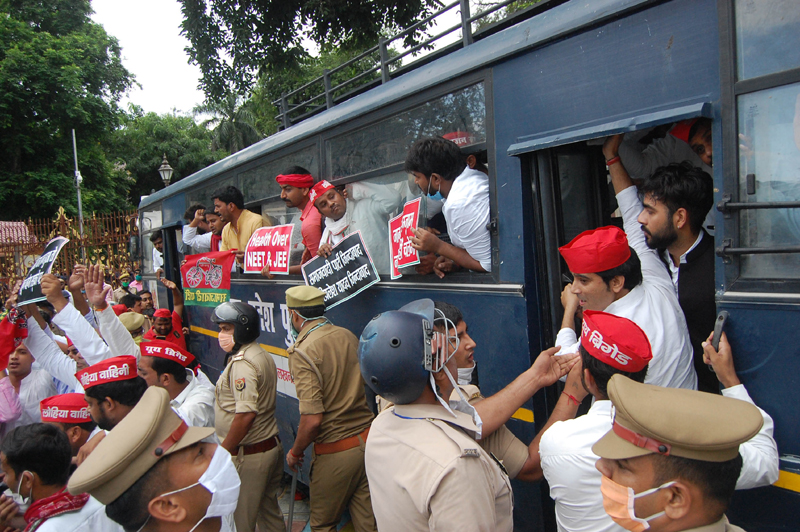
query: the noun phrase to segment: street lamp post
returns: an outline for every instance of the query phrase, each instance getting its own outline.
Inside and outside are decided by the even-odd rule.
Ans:
[[[158,170],[164,183],[165,188],[169,186],[170,182],[173,172],[173,168],[170,166],[165,154],[164,153],[162,163]]]

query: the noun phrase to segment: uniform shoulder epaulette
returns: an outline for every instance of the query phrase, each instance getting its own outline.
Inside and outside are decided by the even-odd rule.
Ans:
[[[240,353],[232,357],[231,361],[233,362],[237,361],[244,360],[245,356],[245,354],[244,353]]]

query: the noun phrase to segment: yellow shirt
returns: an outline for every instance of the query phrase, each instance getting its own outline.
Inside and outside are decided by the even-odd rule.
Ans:
[[[361,375],[357,352],[358,340],[349,330],[329,324],[313,329],[321,322],[313,321],[306,324],[300,332],[297,342],[287,350],[289,354],[289,368],[296,387],[300,414],[324,414],[316,443],[330,443],[361,433],[371,424],[373,416],[366,402],[364,381]]]
[[[255,342],[244,346],[238,353],[231,357],[216,384],[215,419],[216,434],[221,442],[225,439],[236,414],[253,412],[257,414],[252,426],[239,445],[256,444],[279,433],[275,417],[277,385],[277,373],[274,361],[270,355]]]
[[[221,235],[220,251],[225,251],[235,249],[244,252],[251,235],[259,228],[269,225],[261,216],[245,209],[241,213],[235,228],[233,223],[228,223],[224,228]]]

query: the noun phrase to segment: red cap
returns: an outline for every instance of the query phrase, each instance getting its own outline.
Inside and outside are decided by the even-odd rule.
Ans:
[[[137,362],[135,357],[127,355],[126,356],[112,357],[78,372],[74,375],[85,389],[102,384],[119,381],[133,379],[138,376],[137,369]]]
[[[583,320],[581,338],[581,345],[592,357],[621,371],[632,373],[640,371],[646,367],[652,356],[650,343],[645,333],[637,324],[626,318],[599,311],[585,310],[583,314]]]
[[[689,144],[689,134],[692,127],[698,119],[696,118],[693,119],[685,120],[677,123],[670,131],[669,133],[673,136]]]
[[[40,402],[41,422],[77,423],[76,424],[89,422],[91,419],[86,401],[83,393],[70,393],[48,397]]]
[[[174,343],[162,340],[143,341],[140,345],[140,351],[142,356],[151,356],[170,360],[176,362],[185,368],[194,361],[195,357],[187,351],[181,349]]]
[[[74,344],[71,339],[67,336],[66,338],[67,342],[67,347],[70,347],[74,345]]]
[[[313,176],[309,174],[281,174],[276,177],[276,180],[279,185],[286,185],[301,188],[310,188],[314,186]]]
[[[630,258],[631,253],[625,233],[620,229],[614,226],[607,226],[583,232],[566,245],[558,248],[572,273],[593,273],[606,271],[624,264]]]
[[[309,195],[309,198],[312,203],[313,204],[317,198],[326,192],[330,190],[336,188],[326,180],[323,180],[314,185]]]
[[[154,312],[154,318],[172,318],[172,313],[167,309],[162,309],[159,309]]]
[[[119,316],[129,310],[127,306],[123,304],[117,304],[112,307],[112,309],[117,316]]]

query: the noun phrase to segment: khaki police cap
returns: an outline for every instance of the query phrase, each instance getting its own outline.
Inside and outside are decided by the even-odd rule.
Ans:
[[[200,441],[214,433],[214,428],[190,427],[171,409],[169,393],[163,388],[151,386],[146,391],[138,403],[119,424],[115,426],[71,476],[68,485],[69,493],[76,494],[87,492],[105,505],[112,503],[127,490],[160,459]]]
[[[128,311],[121,314],[119,318],[122,323],[129,332],[136,331],[144,325],[145,317],[141,314],[132,311]]]
[[[721,462],[731,460],[737,456],[740,444],[754,437],[762,427],[763,418],[758,408],[748,402],[708,393],[684,389],[668,388],[638,383],[621,375],[614,375],[608,383],[608,394],[615,408],[613,428],[592,447],[593,452],[599,456],[610,459],[628,459],[653,453],[711,462]]]
[[[313,307],[324,306],[324,302],[325,292],[315,287],[303,285],[305,286],[295,286],[286,290],[286,303],[289,308],[294,308]]]
[[[119,275],[119,279],[130,278],[130,274],[127,272],[123,272]]]

